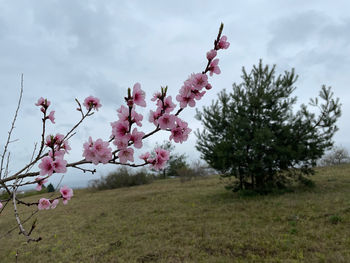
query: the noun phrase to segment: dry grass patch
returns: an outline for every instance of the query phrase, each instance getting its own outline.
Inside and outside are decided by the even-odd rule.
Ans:
[[[297,187],[294,192],[277,195],[243,197],[226,191],[222,182],[218,177],[213,177],[181,183],[178,179],[161,180],[148,185],[96,192],[77,190],[74,197],[67,206],[60,205],[54,210],[39,212],[38,225],[34,235],[43,237],[42,242],[27,244],[24,239],[15,232],[0,240],[0,248],[1,262],[14,262],[17,249],[19,253],[18,262],[212,262],[350,262],[350,165],[331,168],[321,168],[315,177],[316,187],[311,189]],[[1,235],[14,224],[12,212],[8,208],[0,218]],[[29,209],[23,208],[24,213],[28,213]],[[27,199],[38,199],[38,195]]]

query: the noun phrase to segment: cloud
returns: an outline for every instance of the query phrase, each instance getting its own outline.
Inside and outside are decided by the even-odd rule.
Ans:
[[[282,58],[293,61],[304,70],[310,70],[310,67],[317,67],[321,66],[324,70],[333,69],[349,69],[349,56],[344,55],[350,53],[350,35],[347,33],[350,29],[350,19],[335,19],[321,12],[312,11],[308,11],[291,15],[272,22],[270,32],[272,36],[267,46],[267,50],[269,55],[278,59]]]

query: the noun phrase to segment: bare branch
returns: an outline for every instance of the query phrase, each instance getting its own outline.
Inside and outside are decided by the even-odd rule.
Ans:
[[[21,86],[19,98],[13,120],[11,126],[10,131],[9,129],[7,140],[5,144],[3,153],[2,154],[0,168],[0,180],[2,177],[2,173],[3,169],[4,161],[5,156],[8,149],[8,146],[11,140],[11,136],[14,129],[21,103],[22,99],[23,91],[23,73],[21,76]]]

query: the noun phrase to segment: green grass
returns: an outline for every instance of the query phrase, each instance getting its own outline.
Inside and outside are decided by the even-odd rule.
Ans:
[[[350,165],[319,169],[314,179],[317,186],[311,189],[297,187],[294,192],[279,195],[257,196],[242,196],[225,190],[223,183],[217,176],[183,183],[176,179],[160,180],[148,185],[120,189],[95,192],[84,190],[77,190],[74,197],[67,206],[60,205],[54,210],[39,212],[37,227],[34,232],[33,237],[41,236],[43,240],[37,243],[26,243],[24,238],[15,231],[5,238],[0,239],[0,262],[15,262],[15,254],[18,249],[18,262],[250,262],[350,262]],[[0,235],[14,225],[14,217],[10,206],[0,217]],[[41,196],[27,197],[27,200],[35,200]],[[30,211],[26,208],[21,208],[25,215]]]

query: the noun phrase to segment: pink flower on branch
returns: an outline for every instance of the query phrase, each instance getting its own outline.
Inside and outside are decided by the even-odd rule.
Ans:
[[[67,171],[66,164],[67,166],[67,161],[62,158],[56,158],[54,162],[53,161],[53,166],[54,172],[59,173],[66,173]]]
[[[39,165],[40,171],[40,175],[46,175],[46,174],[50,176],[55,172],[58,173],[64,173],[67,171],[66,164],[67,166],[67,161],[63,160],[63,158],[58,157],[53,160],[52,157],[48,156],[44,156],[46,157],[43,157],[41,162]]]
[[[162,111],[166,113],[169,113],[175,109],[176,106],[177,105],[172,102],[172,98],[173,97],[169,96],[164,99],[164,102],[161,101],[163,100],[158,100],[157,103],[157,107],[158,105],[157,111],[160,112]]]
[[[51,204],[50,200],[45,198],[41,198],[39,201],[38,208],[39,210],[50,209]]]
[[[118,155],[120,163],[124,164],[128,161],[134,162],[134,156],[133,158],[134,152],[135,151],[131,148],[129,147],[124,149],[123,149],[119,151]]]
[[[158,120],[159,126],[162,130],[171,129],[172,129],[176,126],[175,121],[175,115],[169,114],[165,113],[167,114],[162,115]]]
[[[227,40],[227,35],[226,37],[225,35],[221,37],[217,45],[217,48],[220,49],[227,49],[230,45],[229,41],[228,43]]]
[[[161,112],[159,108],[155,111],[150,110],[149,122],[153,123],[156,127],[158,124],[158,119],[161,115]]]
[[[192,74],[190,77],[191,83],[192,81],[192,86],[193,86],[192,90],[200,90],[208,84],[208,76],[206,74],[200,73],[196,73],[198,74]]]
[[[174,142],[178,143],[182,143],[188,139],[188,136],[191,131],[191,130],[188,126],[187,122],[184,121],[177,117],[176,118],[176,126],[175,128],[171,130],[171,135],[169,136],[169,140],[174,140]]]
[[[122,140],[128,140],[130,139],[129,128],[129,123],[126,121],[119,121],[111,123],[112,129],[112,136],[116,137],[115,138],[115,139]]]
[[[208,60],[211,60],[216,57],[217,53],[218,52],[214,49],[210,50],[209,52],[207,52],[206,56]]]
[[[144,132],[139,132],[138,133],[137,128],[134,128],[131,135],[130,140],[134,142],[133,143],[134,147],[139,149],[142,148],[142,139],[145,134]]]
[[[84,149],[83,156],[87,161],[91,161],[92,163],[96,165],[100,163],[106,164],[110,160],[112,159],[112,150],[109,146],[109,142],[106,142],[101,139],[98,139],[94,142],[91,137],[89,137],[89,141],[85,143],[84,143],[83,147]]]
[[[54,125],[55,123],[55,119],[54,115],[55,111],[51,111],[49,115],[47,117]]]
[[[147,163],[149,158],[150,158],[150,153],[148,152],[145,153],[140,155],[139,158],[143,160]]]
[[[58,199],[54,199],[51,203],[51,207],[49,208],[54,209],[55,209],[59,202],[59,200]]]
[[[140,83],[136,83],[133,87],[133,94],[132,92],[133,102],[137,105],[142,107],[146,107],[145,97],[145,93],[141,88],[141,87]]]
[[[180,107],[183,108],[187,107],[188,104],[190,107],[194,107],[196,103],[194,99],[195,97],[195,95],[193,94],[190,86],[185,86],[187,85],[183,86],[182,87],[180,90],[180,94],[176,96],[176,100],[180,103]]]
[[[155,93],[154,93],[152,98],[151,101],[156,101],[156,100],[161,98],[162,95],[161,92],[157,92]]]
[[[87,97],[84,101],[83,105],[85,106],[87,110],[91,110],[94,109],[98,111],[98,110],[102,105],[100,104],[100,100],[97,98],[92,96],[88,96],[90,97]]]
[[[50,176],[53,174],[54,170],[54,166],[52,158],[48,156],[44,157],[43,157],[40,164],[39,165],[40,171],[40,175],[46,175],[46,174]]]
[[[212,73],[219,74],[221,73],[221,71],[218,65],[219,61],[219,59],[214,59],[210,64],[209,69],[210,73],[210,77],[211,76],[214,74]]]
[[[37,183],[36,189],[37,191],[41,191],[42,189],[42,185],[47,182],[49,181],[46,179],[40,178],[42,177],[38,177],[34,180],[38,182]]]
[[[73,190],[67,186],[64,186],[60,188],[60,192],[62,196],[63,200],[63,204],[65,204],[66,205],[69,200],[70,200],[73,195]]]
[[[45,109],[46,109],[50,106],[51,102],[46,99],[45,99],[42,97],[40,97],[37,102],[37,103],[34,104],[37,106],[41,106]]]
[[[156,150],[155,148],[156,157],[153,159],[149,160],[150,164],[151,162],[151,167],[156,170],[159,170],[164,168],[166,164],[166,163],[169,159],[170,154],[169,153],[168,151],[161,148],[157,148]]]
[[[66,152],[64,151],[66,150],[55,150],[54,153],[54,155],[52,151],[49,151],[49,155],[53,160],[53,157],[58,158],[59,158],[63,159]]]

